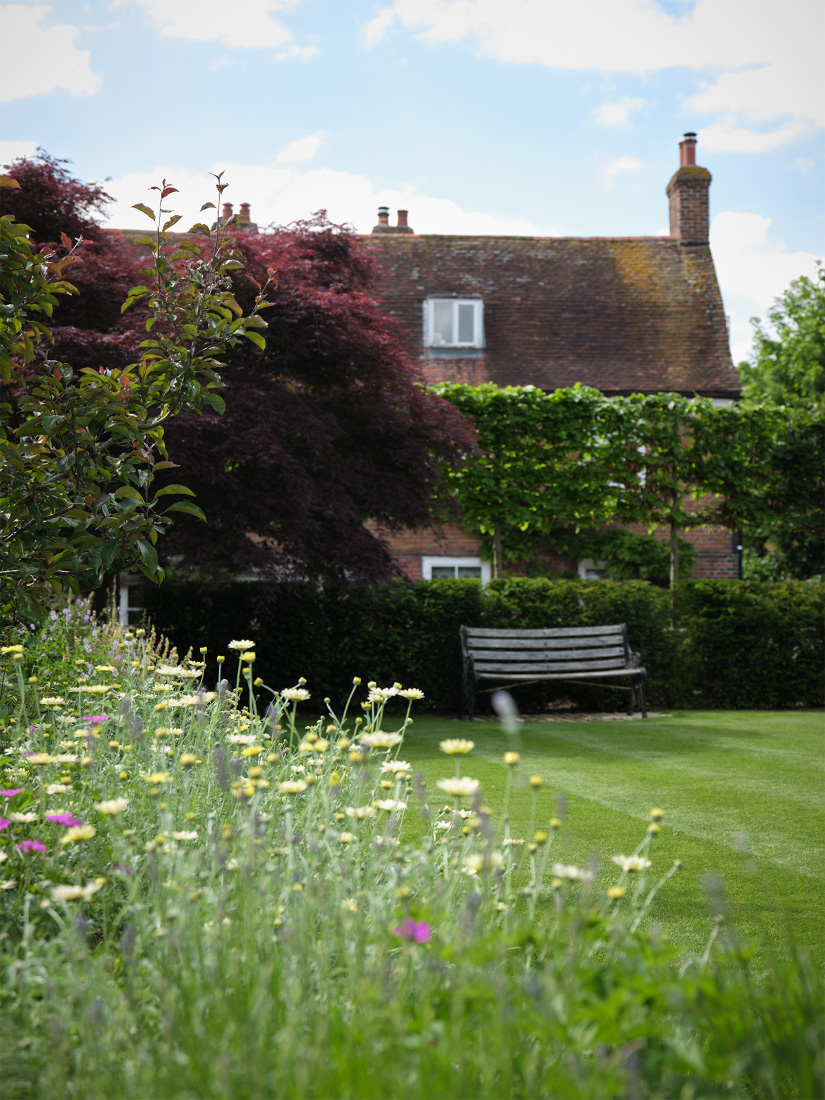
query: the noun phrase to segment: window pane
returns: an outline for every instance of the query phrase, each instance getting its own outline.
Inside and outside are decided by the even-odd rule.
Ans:
[[[458,566],[458,578],[466,578],[481,579],[482,574],[480,566]]]
[[[460,303],[458,306],[458,343],[467,344],[475,343],[474,324],[474,318],[475,308],[472,303]]]
[[[433,309],[433,345],[448,344],[454,344],[453,333],[453,303],[449,301],[435,301],[432,303]]]
[[[454,566],[433,566],[431,569],[431,579],[454,579],[456,574]]]

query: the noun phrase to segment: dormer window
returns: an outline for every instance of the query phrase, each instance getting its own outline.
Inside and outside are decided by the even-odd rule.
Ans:
[[[424,303],[424,342],[426,347],[437,349],[444,348],[479,348],[484,346],[483,313],[483,303],[480,298],[429,297]]]

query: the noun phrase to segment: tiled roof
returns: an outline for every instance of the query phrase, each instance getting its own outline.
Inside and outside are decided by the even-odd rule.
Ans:
[[[608,393],[673,391],[719,397],[738,397],[741,388],[731,360],[725,315],[709,246],[680,244],[675,238],[552,238],[414,235],[400,234],[365,237],[385,272],[379,288],[384,308],[409,333],[409,344],[429,380],[490,381],[502,386],[532,384],[548,391],[579,382]],[[480,295],[483,299],[486,347],[452,357],[449,352],[430,353],[423,347],[422,302],[428,296]]]

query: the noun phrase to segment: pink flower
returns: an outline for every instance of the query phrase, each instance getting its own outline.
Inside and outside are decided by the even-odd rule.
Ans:
[[[426,922],[417,922],[410,919],[405,919],[400,927],[393,929],[393,935],[397,936],[407,941],[420,944],[426,942],[430,939],[430,925]]]
[[[96,725],[101,724],[107,720],[109,716],[105,714],[100,715],[86,716],[81,717],[81,722]]]
[[[78,820],[70,812],[66,812],[58,814],[46,815],[46,820],[58,824],[67,828],[72,827],[82,826],[82,821]]]
[[[11,823],[9,819],[7,819],[0,817],[0,830],[6,829]]]
[[[24,793],[22,792],[26,789],[21,788],[16,789],[0,790],[0,795],[7,798],[11,798],[20,793]]]
[[[32,839],[27,839],[14,846],[15,848],[25,853],[31,851],[46,852],[46,848],[40,841]]]

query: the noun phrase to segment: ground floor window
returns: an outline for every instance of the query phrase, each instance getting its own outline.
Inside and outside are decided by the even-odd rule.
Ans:
[[[490,579],[490,564],[474,557],[455,557],[423,556],[422,561],[422,577],[427,580],[442,579],[477,579],[486,584]]]
[[[607,562],[602,559],[595,561],[590,558],[584,558],[578,564],[578,572],[581,579],[590,581],[595,580],[605,580],[610,578],[607,569]]]

